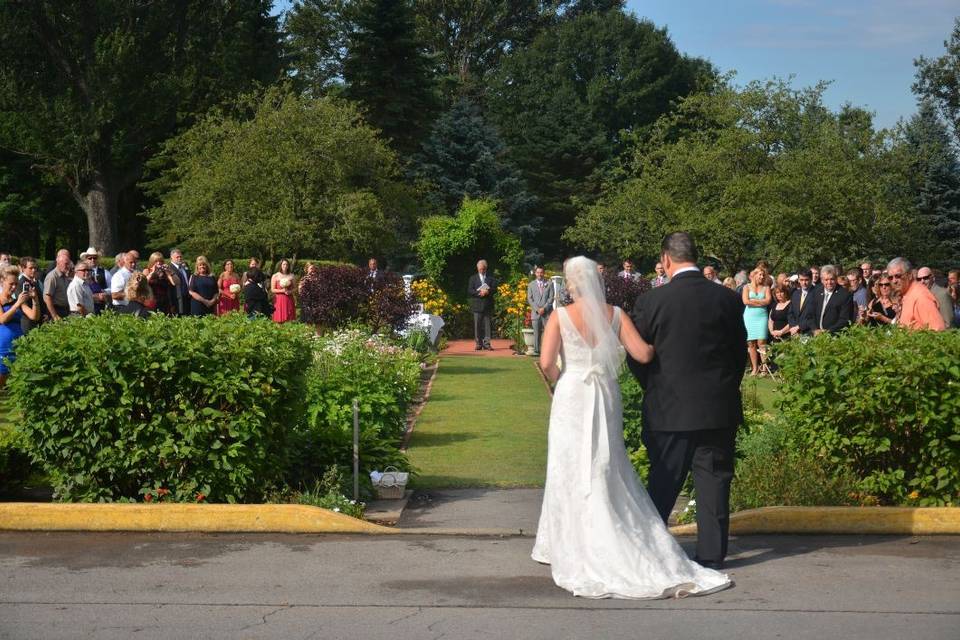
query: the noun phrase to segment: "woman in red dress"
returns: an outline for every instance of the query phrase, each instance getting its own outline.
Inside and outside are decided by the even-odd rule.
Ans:
[[[227,260],[223,266],[223,270],[218,279],[218,286],[220,293],[217,311],[217,315],[224,315],[240,308],[240,277],[234,268],[234,264],[232,260]],[[236,290],[232,292],[231,288],[236,284]]]
[[[271,277],[271,291],[274,295],[274,306],[273,321],[280,323],[296,320],[296,312],[293,294],[296,289],[296,278],[292,273],[290,261],[283,258],[279,265],[279,271]]]

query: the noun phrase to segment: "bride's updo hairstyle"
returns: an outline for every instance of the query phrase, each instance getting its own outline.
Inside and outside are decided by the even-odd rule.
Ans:
[[[614,333],[607,311],[604,286],[596,262],[584,256],[576,256],[564,262],[564,275],[566,289],[580,309],[583,322],[582,338],[592,349],[592,360],[594,364],[601,364],[615,375],[620,365],[619,338]]]

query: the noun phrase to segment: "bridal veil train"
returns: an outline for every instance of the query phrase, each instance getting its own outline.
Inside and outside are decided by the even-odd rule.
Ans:
[[[555,583],[579,597],[649,599],[713,593],[733,584],[727,576],[691,561],[667,529],[629,461],[623,439],[622,401],[617,377],[621,360],[620,335],[634,358],[638,357],[631,348],[640,343],[648,350],[621,309],[606,306],[603,287],[594,261],[578,256],[565,263],[565,278],[575,305],[557,309],[544,335],[543,352],[547,361],[559,351],[564,365],[555,389],[549,424],[547,473],[543,503],[532,559],[550,565]],[[553,354],[548,353],[551,338]]]

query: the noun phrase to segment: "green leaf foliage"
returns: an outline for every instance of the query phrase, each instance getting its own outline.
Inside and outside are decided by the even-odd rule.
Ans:
[[[469,276],[476,271],[476,264],[479,259],[486,259],[492,269],[504,280],[518,274],[523,255],[519,239],[502,229],[496,205],[493,201],[465,198],[456,216],[432,216],[423,220],[417,250],[426,274],[435,281],[453,298],[461,301],[466,298],[466,288]]]
[[[278,325],[266,320],[248,320],[238,314],[225,317],[171,319],[157,316],[145,321],[126,315],[108,314],[94,318],[46,324],[17,342],[17,357],[8,384],[11,396],[23,418],[18,426],[25,436],[29,453],[47,471],[59,499],[77,501],[108,501],[133,499],[162,488],[178,501],[207,500],[221,502],[255,500],[266,485],[279,479],[287,464],[289,431],[304,413],[305,373],[311,362],[310,330],[296,323]]]
[[[787,342],[775,354],[783,376],[782,411],[784,422],[794,431],[796,439],[816,455],[825,457],[838,469],[849,469],[856,477],[859,491],[886,504],[957,505],[960,495],[960,333],[852,328],[841,334]]]

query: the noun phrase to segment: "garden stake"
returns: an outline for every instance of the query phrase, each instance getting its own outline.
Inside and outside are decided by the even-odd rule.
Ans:
[[[353,404],[353,500],[359,501],[359,409],[357,399],[354,399]]]

